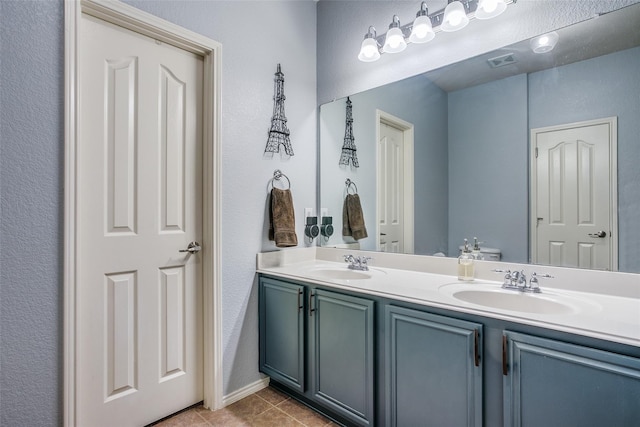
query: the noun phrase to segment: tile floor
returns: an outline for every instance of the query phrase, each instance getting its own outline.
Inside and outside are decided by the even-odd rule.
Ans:
[[[304,405],[272,388],[268,387],[218,411],[211,411],[204,409],[201,405],[187,410],[153,425],[156,427],[209,427],[213,426],[228,427],[311,427],[338,426],[332,421],[313,411]]]

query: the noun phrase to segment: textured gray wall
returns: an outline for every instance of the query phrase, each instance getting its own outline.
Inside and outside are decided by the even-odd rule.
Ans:
[[[223,47],[221,137],[223,162],[223,188],[222,195],[224,392],[228,394],[259,379],[258,358],[257,295],[254,284],[256,252],[276,249],[267,239],[265,209],[267,183],[276,168],[282,169],[291,179],[296,211],[297,234],[302,245],[303,207],[315,207],[316,195],[316,5],[313,1],[280,2],[188,1],[169,0],[128,2],[148,12],[221,42]],[[0,5],[2,48],[0,71],[1,97],[0,128],[1,132],[0,171],[1,197],[1,315],[0,426],[51,426],[61,424],[62,419],[63,207],[64,134],[64,17],[62,1],[2,1]],[[263,154],[273,106],[273,75],[279,61],[285,74],[286,110],[295,156],[288,160],[263,158]]]
[[[357,183],[363,207],[369,238],[360,241],[362,250],[376,250],[376,159],[377,155],[376,126],[376,108],[414,124],[414,145],[415,253],[430,254],[440,251],[447,252],[447,211],[441,207],[448,205],[447,174],[447,94],[421,75],[411,78],[351,96],[353,104],[353,129],[360,167],[355,169],[338,166],[345,130],[345,118],[346,98],[322,106],[320,124],[321,146],[321,192],[322,208],[326,207],[334,218],[336,232],[330,240],[329,245],[341,244],[342,209],[346,177]]]
[[[64,98],[63,63],[63,2],[39,2],[1,1],[0,6],[1,64],[0,139],[1,226],[0,231],[1,293],[0,390],[0,424],[4,426],[34,425],[43,426],[60,424],[62,413],[62,279],[63,249],[62,230],[63,208],[63,102]]]
[[[640,224],[638,220],[640,209],[640,191],[637,186],[640,181],[640,108],[640,48],[634,48],[566,66],[531,74],[529,78],[530,128],[535,128],[615,116],[618,116],[618,191],[619,271],[640,273]]]
[[[449,94],[449,256],[457,256],[457,249],[465,237],[470,240],[475,236],[485,242],[484,246],[501,249],[504,260],[510,262],[528,262],[528,165],[527,98],[527,76],[524,74],[458,91]]]

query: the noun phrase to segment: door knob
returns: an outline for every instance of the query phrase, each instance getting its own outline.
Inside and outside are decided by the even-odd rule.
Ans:
[[[192,254],[195,253],[199,252],[201,249],[201,247],[199,243],[194,241],[189,243],[186,249],[180,249],[179,252],[187,252]]]
[[[607,233],[603,230],[596,233],[589,233],[588,235],[589,237],[598,238],[602,238],[606,237]]]

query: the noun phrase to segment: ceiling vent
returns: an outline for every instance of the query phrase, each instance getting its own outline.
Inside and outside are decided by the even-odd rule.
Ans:
[[[496,57],[486,60],[491,68],[496,68],[516,63],[517,61],[515,58],[513,53],[509,53],[507,54]]]

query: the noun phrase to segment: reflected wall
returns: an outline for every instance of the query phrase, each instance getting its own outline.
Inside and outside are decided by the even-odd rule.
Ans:
[[[640,48],[633,48],[560,67],[511,77],[447,93],[421,75],[352,96],[355,140],[361,168],[338,167],[345,127],[345,99],[322,105],[320,117],[320,168],[321,208],[327,208],[334,219],[336,233],[325,245],[339,245],[350,242],[340,236],[344,182],[347,177],[357,183],[362,201],[369,237],[358,242],[363,250],[376,250],[376,109],[382,110],[415,125],[415,254],[433,254],[439,251],[454,257],[463,238],[472,239],[475,235],[488,246],[501,249],[504,262],[529,262],[528,211],[529,129],[613,116],[618,116],[618,173],[619,271],[640,272],[640,226],[637,221],[640,210],[639,172],[640,150],[640,81],[637,77],[640,66]]]

